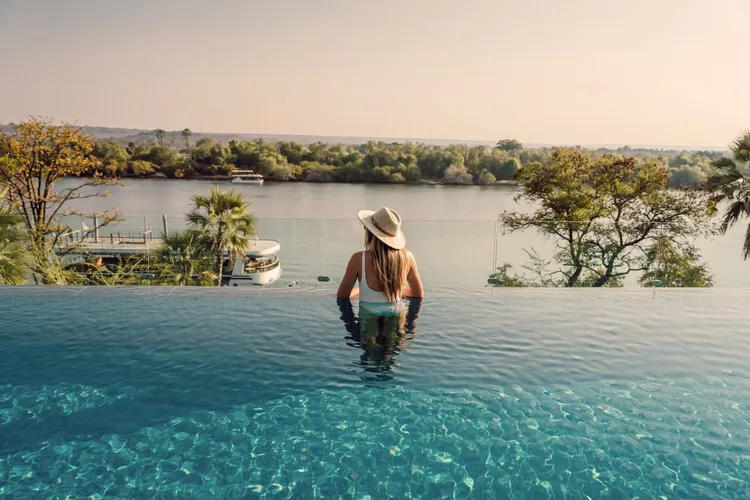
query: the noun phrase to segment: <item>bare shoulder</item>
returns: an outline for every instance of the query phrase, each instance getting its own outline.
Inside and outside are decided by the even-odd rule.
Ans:
[[[363,252],[359,251],[354,253],[353,253],[349,261],[350,265],[361,265],[362,253]]]
[[[407,257],[412,264],[416,264],[416,260],[412,252],[408,249],[404,249],[405,252]]]

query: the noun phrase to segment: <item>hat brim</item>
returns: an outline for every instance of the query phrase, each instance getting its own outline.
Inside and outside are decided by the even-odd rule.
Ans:
[[[397,250],[405,249],[406,245],[406,239],[403,232],[399,227],[399,229],[395,236],[390,236],[384,233],[379,229],[377,228],[372,219],[372,215],[376,212],[371,210],[360,210],[358,213],[358,218],[367,229],[377,238],[388,246]]]

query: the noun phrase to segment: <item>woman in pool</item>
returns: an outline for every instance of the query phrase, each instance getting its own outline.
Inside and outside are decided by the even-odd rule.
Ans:
[[[352,255],[337,293],[339,299],[349,300],[359,297],[360,307],[378,316],[397,314],[405,309],[404,298],[422,298],[424,293],[416,262],[411,252],[406,249],[406,240],[401,227],[401,219],[398,213],[390,208],[384,207],[377,211],[363,210],[357,214],[365,229],[365,249]],[[354,288],[359,281],[359,289]]]
[[[344,299],[337,300],[341,314],[340,318],[344,323],[347,334],[344,338],[348,346],[362,350],[358,364],[363,368],[360,377],[366,381],[381,381],[393,379],[392,373],[399,365],[398,358],[400,354],[409,350],[412,342],[416,337],[417,320],[420,312],[422,299],[412,298],[402,314],[385,316],[378,316],[368,313],[361,307],[359,316],[356,315],[351,301]]]

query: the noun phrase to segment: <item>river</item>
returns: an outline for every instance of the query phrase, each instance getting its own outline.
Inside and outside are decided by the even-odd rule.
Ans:
[[[282,286],[296,281],[299,285],[315,285],[317,276],[329,276],[334,280],[342,274],[349,255],[361,247],[363,238],[362,226],[356,219],[357,210],[390,206],[402,214],[409,247],[417,258],[426,287],[474,288],[483,287],[495,264],[511,263],[517,271],[528,259],[523,249],[535,248],[543,256],[551,256],[553,244],[536,233],[530,232],[507,235],[498,230],[496,258],[494,254],[497,215],[506,210],[528,211],[530,206],[515,201],[516,188],[512,186],[460,186],[275,183],[267,182],[264,186],[232,185],[251,201],[254,215],[259,219],[258,228],[259,237],[281,241]],[[158,234],[162,229],[162,214],[168,215],[169,231],[184,227],[184,214],[189,208],[191,195],[208,191],[213,184],[229,189],[230,184],[195,180],[131,180],[124,186],[111,187],[111,197],[79,200],[78,207],[90,213],[117,206],[125,220],[117,225],[120,231],[141,231],[145,225]],[[750,282],[750,263],[745,263],[740,255],[745,227],[737,226],[726,235],[699,241],[698,246],[716,281],[715,286],[729,287],[744,286]]]

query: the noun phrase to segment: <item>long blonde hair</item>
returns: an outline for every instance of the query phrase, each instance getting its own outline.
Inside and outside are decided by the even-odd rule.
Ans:
[[[379,281],[388,301],[393,304],[401,299],[407,284],[407,279],[410,267],[409,259],[406,250],[400,250],[394,249],[388,246],[375,236],[368,230],[366,230],[365,247],[371,251],[373,262],[373,266]]]

